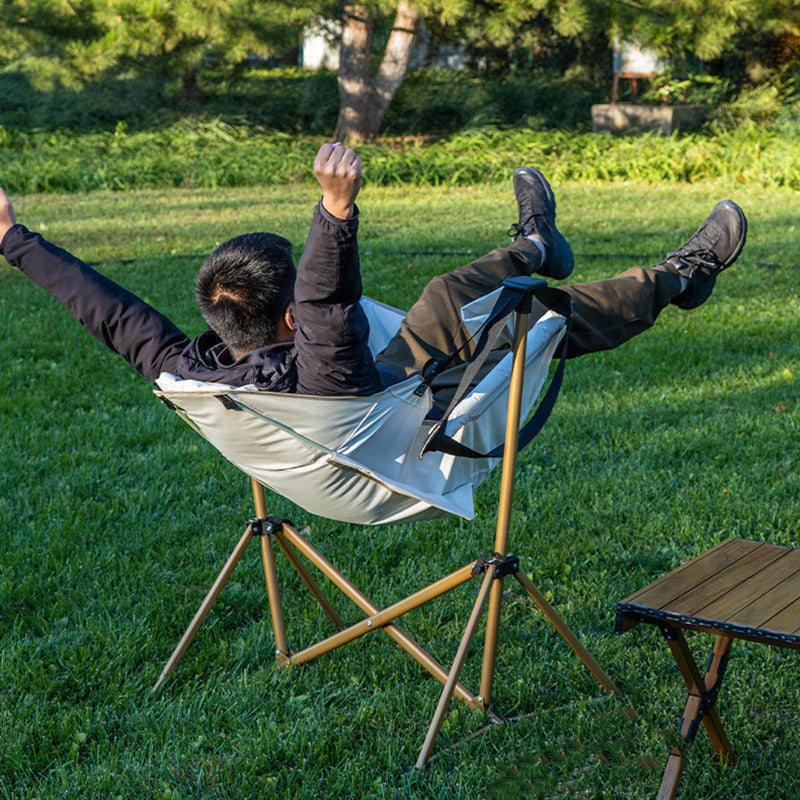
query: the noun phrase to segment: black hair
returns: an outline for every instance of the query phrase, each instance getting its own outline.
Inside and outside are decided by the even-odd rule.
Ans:
[[[249,233],[232,238],[218,247],[203,264],[196,279],[196,294],[199,307],[210,328],[216,332],[232,352],[240,354],[269,345],[275,340],[278,330],[278,323],[294,295],[295,270],[289,241],[275,234],[265,233]]]

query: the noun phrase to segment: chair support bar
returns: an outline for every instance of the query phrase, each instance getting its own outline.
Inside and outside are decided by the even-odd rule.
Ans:
[[[294,565],[296,560],[301,563],[288,545],[292,546],[325,575],[359,608],[365,613],[372,616],[378,614],[379,609],[348,580],[320,553],[293,528],[287,525],[278,533],[274,534],[286,553],[293,553],[290,562]],[[444,683],[447,677],[447,671],[416,642],[391,621],[380,628],[394,641],[440,682]],[[309,656],[308,652],[311,648],[294,655],[285,663],[304,663],[319,655],[329,651],[339,645],[332,645],[329,638],[315,646],[319,650],[315,655]],[[454,691],[457,697],[471,706],[479,705],[477,698],[459,683]],[[366,629],[364,633],[381,627],[375,625]],[[301,662],[297,659],[305,654]],[[326,641],[329,645],[322,648]],[[342,623],[339,629],[345,629]]]
[[[353,640],[393,622],[399,617],[471,579],[473,565],[470,564],[400,601],[382,610],[377,610],[365,619],[294,655],[291,660],[295,664],[305,663],[345,643]]]

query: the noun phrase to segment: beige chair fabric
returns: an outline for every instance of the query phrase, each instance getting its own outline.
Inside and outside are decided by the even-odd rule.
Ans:
[[[182,380],[166,373],[158,377],[159,395],[167,399],[184,419],[229,460],[254,479],[311,512],[332,519],[362,524],[384,524],[414,521],[452,513],[471,519],[474,515],[472,494],[499,460],[465,459],[433,451],[418,458],[430,424],[424,420],[432,405],[429,389],[417,396],[420,378],[412,377],[370,397],[319,397],[261,392],[252,387],[236,387]],[[512,359],[511,352],[454,408],[445,433],[473,449],[487,452],[504,441],[508,390]],[[522,419],[534,405],[547,376],[549,365],[566,326],[564,318],[550,311],[538,320],[528,333]],[[371,322],[370,348],[379,353],[400,325],[402,312],[364,297],[363,304]],[[494,303],[494,293],[466,306],[461,314],[467,326],[476,330]]]

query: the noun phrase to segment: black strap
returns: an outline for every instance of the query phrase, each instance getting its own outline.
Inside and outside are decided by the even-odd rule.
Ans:
[[[480,328],[480,335],[461,381],[454,396],[456,400],[451,403],[444,415],[447,416],[469,386],[502,332],[509,317],[530,296],[531,288],[547,287],[545,281],[538,278],[526,277],[511,280],[503,284],[495,304]],[[456,362],[462,351],[474,341],[474,337],[470,337],[453,353],[443,360],[430,359],[423,368],[422,373],[423,380],[416,391],[419,395],[423,394],[425,389],[430,387],[436,377]]]
[[[469,363],[451,401],[443,415],[433,426],[420,452],[420,459],[426,452],[437,451],[465,458],[503,458],[505,444],[501,444],[488,453],[480,453],[453,439],[444,432],[450,414],[466,393],[506,324],[507,320],[530,295],[530,291],[521,291],[513,286],[505,285],[484,325],[472,359]],[[561,348],[559,361],[546,392],[532,416],[519,432],[518,451],[522,450],[541,430],[552,412],[562,385],[566,359],[566,342]],[[565,339],[569,334],[571,319],[571,298],[559,289],[535,287],[534,296],[546,309],[555,311],[566,318]],[[428,386],[441,368],[425,378]],[[444,365],[451,363],[452,357]]]

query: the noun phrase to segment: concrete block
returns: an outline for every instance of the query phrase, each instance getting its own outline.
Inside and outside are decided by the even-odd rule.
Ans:
[[[592,132],[626,133],[630,132],[657,131],[667,136],[675,130],[688,130],[698,127],[704,119],[705,107],[701,105],[654,105],[626,103],[592,105]]]

